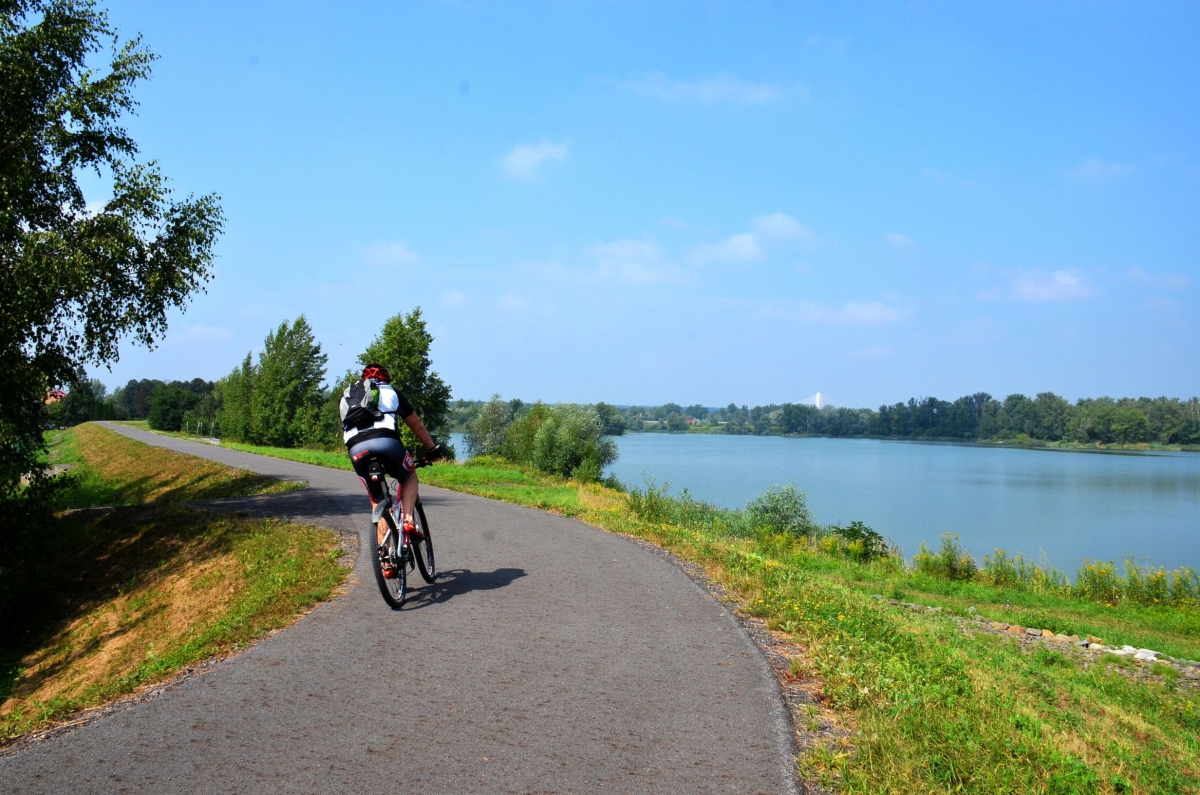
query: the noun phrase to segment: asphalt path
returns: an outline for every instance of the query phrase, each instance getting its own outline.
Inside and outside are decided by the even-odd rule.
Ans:
[[[288,628],[215,667],[101,719],[0,756],[0,793],[214,792],[497,793],[785,793],[794,791],[790,726],[777,681],[763,657],[729,612],[661,553],[573,520],[490,500],[421,486],[443,576],[432,586],[410,575],[410,596],[403,609],[393,612],[380,597],[366,553],[359,554],[346,592]],[[110,424],[111,429],[142,441],[272,476],[309,481],[307,489],[221,504],[360,534],[362,551],[371,548],[368,499],[353,473],[267,458]]]

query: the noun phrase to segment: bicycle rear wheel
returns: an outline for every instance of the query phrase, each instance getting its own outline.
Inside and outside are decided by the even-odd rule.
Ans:
[[[437,572],[429,524],[427,520],[421,503],[418,498],[414,513],[414,519],[418,527],[424,535],[423,540],[412,547],[418,568],[423,579],[428,583],[434,582],[437,577]]]
[[[370,553],[374,572],[381,593],[386,603],[394,609],[399,609],[404,601],[406,593],[406,581],[407,575],[405,562],[396,551],[396,532],[389,531],[385,539],[385,550],[382,554],[377,547]],[[384,577],[383,564],[385,558],[392,564],[393,576],[389,577]],[[375,528],[373,524],[369,533],[371,538],[375,538]]]

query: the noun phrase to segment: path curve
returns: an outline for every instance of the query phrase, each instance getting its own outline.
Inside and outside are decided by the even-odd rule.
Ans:
[[[207,672],[99,720],[0,757],[0,793],[129,792],[718,793],[788,793],[796,790],[791,761],[791,728],[776,680],[762,656],[729,612],[672,563],[631,541],[563,517],[455,492],[422,486],[445,583],[429,586],[411,576],[412,595],[402,611],[393,612],[380,599],[366,555],[359,553],[347,592],[290,627]],[[365,534],[367,499],[353,473],[268,458],[111,425],[107,426],[134,439],[277,477],[308,480],[307,490],[224,502],[251,511]]]

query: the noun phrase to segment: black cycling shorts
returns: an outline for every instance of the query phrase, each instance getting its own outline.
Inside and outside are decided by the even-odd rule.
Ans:
[[[349,448],[349,454],[355,471],[374,503],[378,503],[383,497],[382,484],[371,481],[368,470],[372,457],[377,458],[385,472],[403,485],[415,470],[413,459],[401,441],[394,437],[376,437],[352,444]]]

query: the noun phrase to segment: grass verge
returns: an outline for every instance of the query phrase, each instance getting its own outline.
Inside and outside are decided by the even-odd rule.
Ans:
[[[56,517],[50,534],[17,561],[0,564],[0,582],[7,597],[5,626],[0,631],[0,744],[161,680],[205,659],[232,652],[268,632],[286,626],[319,602],[329,598],[348,573],[338,561],[340,541],[330,530],[292,523],[213,513],[180,505],[182,500],[265,493],[296,487],[138,443],[99,427],[86,425],[57,435],[51,451],[56,463],[75,463],[75,485],[61,496],[65,506],[92,508],[98,501],[113,507],[64,511]]]
[[[806,538],[776,535],[732,537],[716,512],[706,521],[650,522],[633,512],[628,495],[599,485],[570,483],[495,460],[476,460],[460,466],[440,465],[420,471],[423,483],[558,512],[608,530],[645,538],[701,566],[751,613],[792,638],[805,652],[792,663],[795,676],[819,682],[824,701],[850,729],[844,744],[817,746],[800,760],[801,775],[844,792],[1185,793],[1200,791],[1200,705],[1195,688],[1181,687],[1176,674],[1150,668],[1145,676],[1130,677],[1128,658],[1092,658],[981,631],[954,617],[976,612],[1001,621],[1103,637],[1106,643],[1146,646],[1180,657],[1200,658],[1200,613],[1195,606],[1160,607],[1126,604],[1111,607],[1078,599],[968,582],[948,581],[897,567],[886,559],[861,564],[832,553]],[[902,610],[872,596],[879,594],[946,608],[939,614]],[[342,454],[317,454],[309,462],[349,468]],[[245,447],[248,451],[290,457],[297,452]]]
[[[304,488],[306,483],[280,480],[142,443],[95,424],[87,423],[70,430],[54,432],[48,437],[51,465],[68,468],[75,483],[61,494],[61,508],[80,508],[139,504],[147,502],[170,503],[281,492]]]

